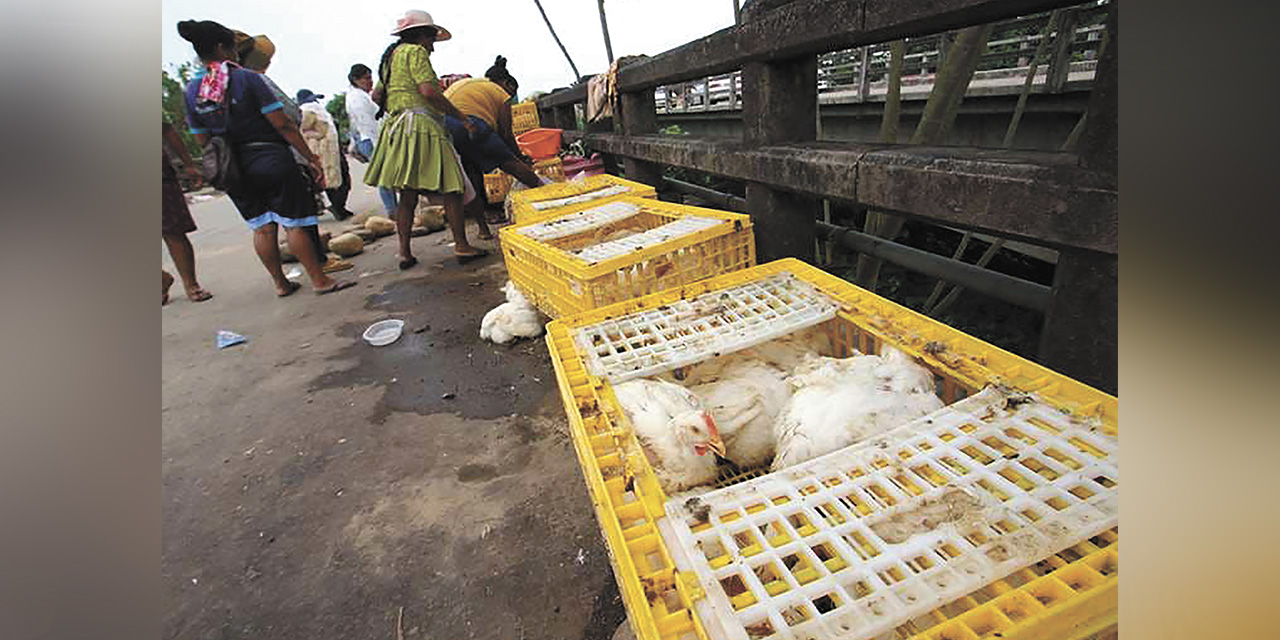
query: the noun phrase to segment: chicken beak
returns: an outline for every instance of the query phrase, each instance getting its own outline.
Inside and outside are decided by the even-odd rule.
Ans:
[[[722,458],[726,458],[727,456],[726,449],[722,441],[718,438],[717,438],[706,443],[709,449],[713,451]]]
[[[707,447],[718,455],[723,458],[727,457],[726,449],[723,443],[716,424],[710,413],[703,413],[704,419],[709,431],[710,437],[706,443]]]

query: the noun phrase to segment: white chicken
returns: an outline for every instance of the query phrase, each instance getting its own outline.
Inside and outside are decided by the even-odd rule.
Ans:
[[[774,424],[790,395],[784,373],[761,360],[747,357],[736,357],[720,371],[717,381],[694,385],[690,389],[714,419],[725,447],[725,457],[743,469],[769,463],[775,456]]]
[[[509,280],[502,289],[506,295],[507,301],[486,313],[482,320],[480,331],[480,338],[500,344],[506,344],[517,338],[524,337],[535,337],[542,334],[544,327],[537,310]]]
[[[787,382],[792,394],[775,425],[777,453],[771,467],[775,471],[812,459],[877,435],[941,408],[943,404],[935,394],[932,374],[901,352],[885,347],[881,356],[857,356],[841,359],[819,357],[807,360]]]
[[[793,333],[748,349],[747,353],[789,374],[802,363],[814,356],[828,355],[833,353],[831,343],[826,333],[820,329],[815,328],[810,330]]]
[[[638,379],[613,385],[614,394],[627,415],[663,490],[669,495],[700,485],[714,483],[718,474],[716,457],[707,453],[714,451],[723,456],[725,451],[715,422],[703,408],[695,395],[681,386],[660,380]]]
[[[723,378],[726,372],[745,361],[763,363],[776,369],[784,375],[788,375],[798,366],[808,358],[832,353],[831,344],[825,333],[817,328],[790,334],[752,347],[680,368],[663,377],[690,386],[714,382]]]

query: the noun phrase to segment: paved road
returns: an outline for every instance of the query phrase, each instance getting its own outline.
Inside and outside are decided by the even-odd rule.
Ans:
[[[251,247],[250,236],[228,200],[219,198],[192,206],[200,230],[192,235],[202,284],[216,296],[205,303],[189,303],[175,284],[175,301],[163,309],[163,575],[166,597],[163,638],[178,639],[394,639],[399,615],[405,639],[608,639],[624,614],[567,431],[543,341],[500,347],[478,340],[478,318],[501,299],[505,272],[499,257],[461,267],[452,260],[445,231],[414,240],[421,265],[403,275],[396,270],[394,238],[383,238],[354,259],[359,287],[320,298],[306,290],[278,300]],[[407,332],[395,345],[371,348],[359,339],[366,325],[388,316],[406,319]],[[213,344],[218,328],[246,335],[249,343],[218,351]],[[350,204],[358,212],[378,209],[376,193],[360,185]],[[345,227],[326,216],[325,229]]]

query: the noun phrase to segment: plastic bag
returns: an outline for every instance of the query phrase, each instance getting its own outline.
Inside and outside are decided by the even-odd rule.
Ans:
[[[233,332],[222,330],[218,330],[216,334],[216,344],[218,349],[223,349],[230,346],[247,342],[247,338]]]

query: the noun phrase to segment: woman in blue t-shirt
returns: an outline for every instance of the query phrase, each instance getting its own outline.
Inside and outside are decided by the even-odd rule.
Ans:
[[[290,146],[307,159],[316,181],[324,181],[320,160],[307,146],[295,124],[282,113],[282,105],[259,75],[238,67],[233,31],[214,21],[185,21],[178,23],[178,33],[191,43],[204,65],[185,89],[185,103],[190,130],[202,146],[213,135],[226,135],[239,166],[242,184],[227,193],[254,234],[255,250],[273,280],[279,297],[290,295],[300,287],[284,276],[277,239],[279,227],[284,227],[291,251],[302,262],[317,295],[334,292],[354,285],[354,281],[338,281],[323,273],[322,249],[313,240],[318,211],[307,177],[294,159]]]

